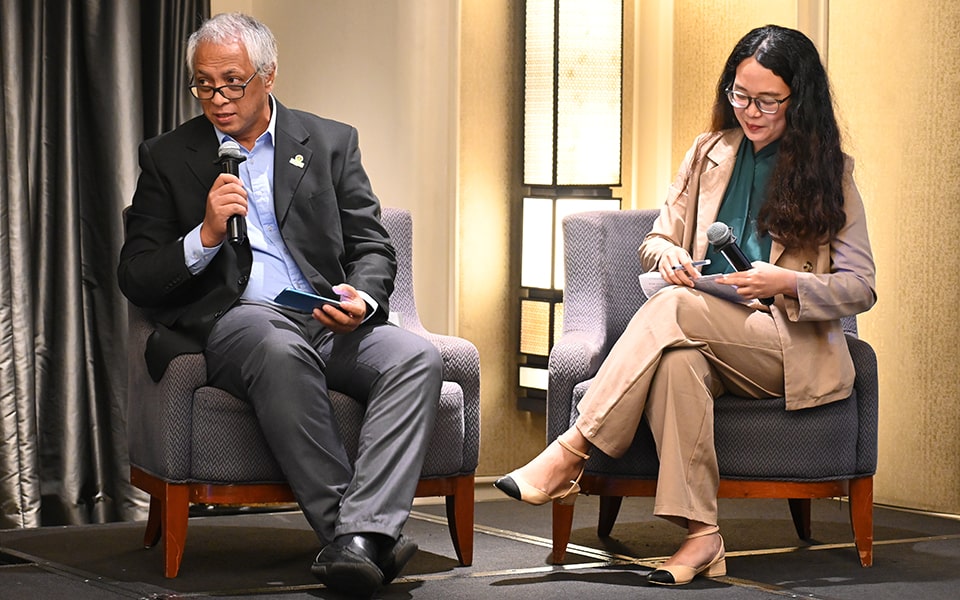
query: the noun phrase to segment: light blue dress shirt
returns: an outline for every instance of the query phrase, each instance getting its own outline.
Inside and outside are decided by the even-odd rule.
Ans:
[[[286,286],[316,294],[290,254],[281,235],[275,212],[273,193],[276,113],[273,109],[267,130],[258,137],[252,150],[240,147],[246,159],[239,164],[239,174],[248,195],[247,234],[254,257],[249,281],[242,295],[246,301],[271,302]],[[200,239],[200,225],[184,238],[184,248],[186,263],[192,273],[199,273],[210,263],[222,244],[212,248],[203,248]],[[219,141],[236,140],[214,127]]]
[[[276,216],[273,192],[274,173],[276,113],[274,109],[274,99],[270,95],[271,109],[271,118],[266,131],[257,138],[253,149],[249,151],[241,145],[241,150],[246,158],[239,166],[240,177],[248,194],[247,233],[253,255],[253,261],[249,281],[241,297],[249,301],[273,303],[273,299],[284,289],[288,287],[311,293],[316,293],[296,263],[283,240]],[[222,245],[204,249],[200,237],[201,223],[184,237],[185,264],[192,274],[200,273],[207,267]],[[358,289],[358,294],[369,306],[367,318],[373,315],[379,305],[366,293]],[[214,127],[218,141],[236,140]]]

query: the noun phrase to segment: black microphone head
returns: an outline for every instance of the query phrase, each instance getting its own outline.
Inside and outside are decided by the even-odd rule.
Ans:
[[[218,156],[221,158],[227,158],[240,159],[244,158],[240,146],[237,142],[230,140],[225,140],[220,146],[218,150]]]
[[[710,225],[706,233],[709,243],[715,246],[723,245],[729,242],[733,238],[732,229],[722,222],[716,222]]]

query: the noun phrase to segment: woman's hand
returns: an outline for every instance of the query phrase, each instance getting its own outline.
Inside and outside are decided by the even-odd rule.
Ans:
[[[352,286],[344,283],[335,286],[331,289],[340,297],[340,307],[326,304],[314,309],[312,317],[337,334],[348,333],[356,329],[363,321],[366,315],[367,304]]]
[[[733,285],[737,287],[737,293],[747,299],[769,298],[781,294],[793,297],[797,297],[797,285],[796,272],[761,261],[754,261],[751,269],[744,271],[739,271],[723,275],[717,279],[718,283]]]
[[[694,286],[695,279],[700,277],[700,272],[692,264],[692,259],[687,251],[679,247],[674,247],[668,249],[661,254],[658,265],[658,269],[663,279],[672,284],[690,287]]]

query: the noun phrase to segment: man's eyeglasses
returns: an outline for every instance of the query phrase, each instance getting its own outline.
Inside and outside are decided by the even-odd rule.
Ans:
[[[197,98],[203,100],[208,100],[213,98],[216,93],[220,93],[225,98],[229,100],[237,100],[243,97],[245,93],[245,89],[257,74],[255,71],[246,82],[242,84],[229,84],[216,87],[195,84],[190,86],[191,93]]]
[[[752,101],[760,112],[767,114],[776,114],[779,110],[781,105],[788,100],[791,96],[781,99],[777,99],[766,97],[752,97],[738,91],[727,88],[725,92],[731,105],[736,108],[743,109],[747,108]]]

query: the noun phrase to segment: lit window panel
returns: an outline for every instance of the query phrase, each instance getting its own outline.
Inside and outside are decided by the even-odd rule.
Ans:
[[[622,93],[622,0],[528,0],[526,5],[524,109],[524,183],[529,186],[620,186]]]
[[[519,369],[519,379],[520,387],[547,391],[549,377],[548,370],[544,368],[521,366]]]
[[[550,321],[551,303],[545,301],[521,300],[520,348],[520,353],[542,356],[548,356],[550,347]]]
[[[618,0],[583,0],[579,1],[561,1],[558,37],[557,135],[556,150],[557,185],[619,185],[621,153],[622,2]]]
[[[553,147],[554,127],[554,56],[555,34],[554,1],[533,1],[526,2],[525,78],[524,107],[524,180],[530,185],[552,185],[554,157]]]
[[[553,286],[552,275],[554,244],[554,200],[550,198],[524,198],[522,206],[523,215],[521,269],[521,287],[548,289]]]

